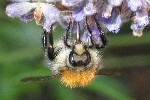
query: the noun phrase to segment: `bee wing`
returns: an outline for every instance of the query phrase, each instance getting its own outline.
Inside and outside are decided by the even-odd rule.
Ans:
[[[49,80],[56,78],[60,78],[62,76],[60,74],[56,74],[56,75],[49,76],[35,77],[29,77],[21,80],[21,83],[28,83],[39,82]]]
[[[33,9],[35,9],[38,5],[34,3],[26,2],[21,2],[19,3],[15,3],[11,4],[6,7],[6,14],[11,17],[18,17],[23,21],[27,21],[32,19],[34,17],[30,15],[33,15],[34,11]]]

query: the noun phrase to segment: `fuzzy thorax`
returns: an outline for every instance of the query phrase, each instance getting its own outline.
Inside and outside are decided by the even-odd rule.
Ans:
[[[62,83],[71,88],[78,87],[83,87],[89,84],[95,77],[96,72],[96,68],[92,68],[87,70],[81,71],[82,70],[78,71],[75,71],[70,69],[66,69],[61,72],[62,75],[61,80]]]

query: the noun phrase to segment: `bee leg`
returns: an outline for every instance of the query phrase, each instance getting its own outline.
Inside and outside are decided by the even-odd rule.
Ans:
[[[42,38],[42,46],[43,44],[44,55],[47,56],[47,34],[46,30],[43,29]]]
[[[107,38],[105,34],[102,30],[98,21],[96,17],[96,15],[93,16],[97,27],[100,33],[100,37],[102,42],[102,45],[98,45],[97,43],[96,47],[97,49],[104,48],[105,48],[105,47],[107,44]]]
[[[60,78],[62,76],[59,74],[54,74],[56,75],[49,76],[35,77],[30,77],[22,79],[21,82],[22,83],[26,84],[27,83],[31,83],[44,81],[49,80],[56,78]]]
[[[71,47],[68,43],[69,32],[71,25],[71,19],[66,29],[64,37],[64,42],[65,46],[69,47],[70,48]]]
[[[52,34],[53,29],[53,25],[51,25],[50,28],[50,32],[48,32],[48,40],[49,44],[48,48],[47,53],[49,60],[53,60],[55,57],[54,49],[53,44],[53,32]]]
[[[54,54],[53,41],[52,27],[51,25],[51,29],[50,32],[45,32],[47,31],[43,29],[42,39],[42,43],[44,51],[44,56],[49,58],[51,60],[55,59],[54,58]],[[48,41],[49,43],[50,44],[47,43]],[[49,45],[49,46],[48,47],[48,45]]]
[[[87,16],[85,22],[88,32],[90,33],[90,37],[91,43],[92,45],[88,47],[92,48],[94,45],[92,33],[92,31],[89,25],[88,24],[87,19],[88,21]]]

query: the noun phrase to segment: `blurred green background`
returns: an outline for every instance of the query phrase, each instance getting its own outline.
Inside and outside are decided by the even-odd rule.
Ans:
[[[143,36],[139,38],[132,36],[132,32],[130,29],[129,23],[123,26],[121,30],[120,34],[108,34],[109,41],[109,45],[107,47],[104,51],[103,58],[103,66],[106,68],[121,68],[128,69],[127,73],[121,76],[97,76],[94,82],[84,88],[79,88],[71,89],[61,84],[57,78],[52,80],[39,83],[25,84],[21,84],[20,81],[23,78],[31,76],[46,76],[52,74],[48,68],[44,60],[42,49],[41,40],[41,35],[42,31],[41,27],[36,25],[35,22],[30,22],[26,23],[22,22],[17,19],[13,19],[9,17],[5,14],[5,8],[8,2],[4,1],[0,1],[0,100],[150,100],[150,29],[149,25],[145,30]],[[62,32],[61,28],[57,28],[55,31],[55,39],[61,36]]]

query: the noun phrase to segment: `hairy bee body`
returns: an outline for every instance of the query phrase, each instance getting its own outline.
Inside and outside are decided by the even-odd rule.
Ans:
[[[55,59],[50,61],[50,68],[54,73],[55,74],[61,74],[61,79],[60,77],[61,82],[65,84],[66,86],[73,87],[84,86],[88,84],[94,79],[96,72],[102,68],[101,63],[101,58],[100,51],[96,50],[97,49],[92,49],[88,48],[88,51],[91,57],[91,59],[89,63],[86,66],[81,64],[81,65],[74,66],[70,64],[69,59],[69,55],[72,50],[72,49],[65,46],[62,40],[58,40],[60,41],[55,42],[54,48],[54,52],[57,52]],[[75,47],[75,51],[77,54],[78,55],[74,55],[74,59],[77,60],[83,60],[83,62],[87,59],[85,55],[82,54],[85,52],[84,46],[81,42],[81,44],[76,44]]]

